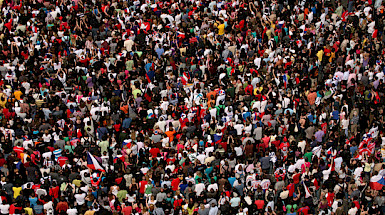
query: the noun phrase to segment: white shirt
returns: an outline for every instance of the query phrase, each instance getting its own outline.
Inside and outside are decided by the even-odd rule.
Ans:
[[[236,153],[236,156],[242,156],[243,152],[242,148],[240,147],[235,147],[234,149]]]
[[[354,207],[350,209],[349,208],[348,215],[356,215],[358,211],[359,210],[355,207]]]
[[[78,213],[77,209],[75,208],[71,209],[67,209],[67,214],[70,215],[77,215]]]
[[[198,183],[200,184],[196,184],[195,187],[195,191],[197,196],[198,196],[202,193],[200,192],[203,192],[205,188],[205,185],[202,183]]]
[[[86,202],[85,201],[86,194],[84,193],[80,194],[75,194],[74,196],[78,205],[82,205]]]
[[[218,190],[218,186],[215,182],[214,184],[210,184],[207,189],[209,192],[212,188],[215,192],[216,191]]]
[[[196,157],[200,162],[201,163],[203,164],[206,157],[206,155],[204,154],[200,154]]]
[[[45,204],[44,205],[44,210],[48,210],[47,211],[50,209],[54,210],[53,209],[53,202],[51,201]]]
[[[8,214],[9,212],[10,205],[8,204],[4,204],[6,205],[1,204],[0,207],[0,212],[3,214]]]
[[[242,135],[242,132],[244,128],[244,125],[242,124],[236,124],[235,126],[234,124],[234,129],[238,130],[237,131],[237,135],[239,136]]]

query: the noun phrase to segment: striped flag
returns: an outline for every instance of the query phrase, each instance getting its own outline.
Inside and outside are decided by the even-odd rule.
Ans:
[[[303,185],[305,189],[305,198],[308,198],[313,196],[310,194],[310,190],[309,189],[303,181]]]
[[[285,89],[287,88],[287,76],[285,73],[283,76],[283,80]]]
[[[96,159],[91,153],[87,152],[87,167],[89,167],[91,169],[100,171],[105,172],[105,171],[102,167],[98,162]]]

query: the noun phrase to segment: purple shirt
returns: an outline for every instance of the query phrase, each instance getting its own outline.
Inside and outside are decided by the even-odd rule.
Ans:
[[[315,136],[317,142],[322,142],[322,137],[324,136],[324,132],[321,130],[320,130],[316,132],[314,136]]]

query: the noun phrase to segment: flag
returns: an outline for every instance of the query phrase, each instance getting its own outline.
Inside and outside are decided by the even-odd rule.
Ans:
[[[352,140],[355,136],[350,137],[352,138],[346,140],[346,144],[349,145],[350,145]]]
[[[283,80],[285,89],[287,88],[287,76],[285,73],[283,76]]]
[[[189,74],[185,72],[183,72],[183,74],[181,78],[182,84],[185,85],[189,82],[188,81],[190,78]]]
[[[289,190],[289,196],[292,197],[294,192],[295,192],[295,187],[294,183],[289,184],[287,187],[288,192]]]
[[[11,31],[13,19],[9,19],[11,20],[9,22],[4,24],[4,26],[8,28],[9,31]]]
[[[382,189],[385,185],[385,178],[381,175],[377,175],[373,176],[370,180],[370,187],[375,190],[382,190]]]
[[[149,70],[146,74],[146,78],[149,83],[151,83],[153,81],[155,74],[156,73],[152,70]]]
[[[369,130],[369,134],[370,134],[372,138],[376,138],[378,135],[379,131],[378,130],[378,126],[377,126],[375,127],[374,127]]]
[[[308,198],[313,196],[310,194],[310,190],[309,189],[303,181],[303,185],[305,189],[305,198]]]
[[[94,156],[88,152],[87,153],[87,167],[91,169],[100,171],[105,172],[105,171],[102,167],[98,162]]]
[[[313,154],[319,158],[320,158],[321,153],[322,149],[322,146],[316,146],[318,147],[314,147],[312,151]]]
[[[307,215],[309,211],[310,208],[307,206],[305,207],[303,207],[298,210],[298,214],[302,214]]]
[[[333,156],[331,157],[335,158],[336,154],[335,156],[335,152],[332,148],[331,146],[327,151],[326,156],[327,154],[327,157]]]
[[[185,37],[185,33],[179,32],[178,30],[177,35],[177,37],[180,38],[184,39]]]
[[[119,161],[117,160],[121,160],[123,163],[125,160],[124,156],[120,155],[116,156],[118,157],[115,157],[113,162],[116,163]]]

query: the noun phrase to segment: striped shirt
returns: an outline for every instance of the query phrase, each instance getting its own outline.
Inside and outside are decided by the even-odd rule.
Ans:
[[[63,149],[56,149],[58,150],[54,150],[53,153],[55,157],[56,162],[60,156],[61,156],[62,150]]]

